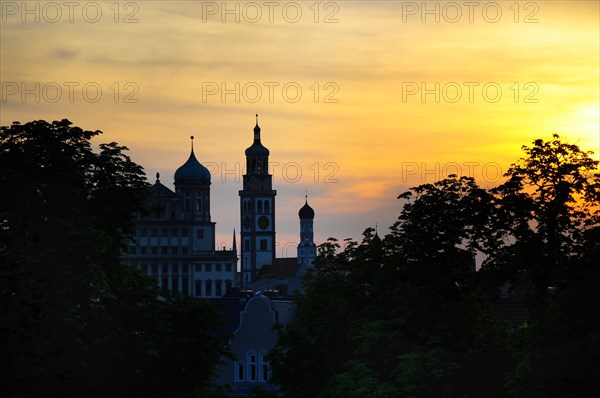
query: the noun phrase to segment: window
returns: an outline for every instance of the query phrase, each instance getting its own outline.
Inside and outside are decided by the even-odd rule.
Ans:
[[[176,276],[172,276],[171,280],[172,284],[172,289],[170,290],[176,291],[180,290],[179,289],[178,277]]]
[[[167,274],[169,273],[169,269],[168,265],[162,265],[162,274]]]
[[[161,237],[167,237],[168,235],[168,229],[166,228],[161,228]]]
[[[257,379],[257,365],[256,354],[252,352],[251,351],[248,355],[248,380],[251,382],[255,382]]]
[[[188,247],[182,247],[182,255],[187,255],[188,253]]]
[[[225,266],[226,273],[227,272],[231,272],[232,266],[232,264],[228,263]]]
[[[217,297],[221,297],[223,295],[222,292],[222,281],[220,280],[216,280],[215,283],[215,294]]]
[[[196,238],[199,239],[203,239],[204,237],[204,230],[200,229],[196,230]]]
[[[220,263],[216,263],[215,266],[215,271],[217,272],[221,272],[222,268],[222,264]]]
[[[258,200],[257,203],[257,210],[258,214],[262,214],[263,212],[263,204],[262,200]]]
[[[270,202],[267,200],[265,200],[264,207],[265,213],[270,213]]]
[[[151,247],[151,253],[152,255],[156,255],[157,253],[157,248],[158,247],[155,246]]]
[[[226,280],[226,292],[229,292],[231,290],[232,286],[232,280]]]
[[[158,270],[158,268],[157,264],[153,264],[152,267],[152,272],[153,274],[157,274]]]
[[[141,246],[140,251],[142,255],[146,255],[147,253],[147,247],[142,247]]]
[[[260,242],[260,251],[267,251],[267,240],[265,239],[261,239]]]
[[[205,263],[205,271],[207,272],[211,272],[212,270],[211,263],[207,263],[206,265]]]
[[[197,204],[196,209],[197,212],[202,212],[202,200],[197,200]]]
[[[178,235],[178,228],[172,228],[171,231],[171,236],[173,237],[177,237]]]
[[[266,354],[265,353],[261,353],[259,357],[261,363],[260,382],[268,382],[268,381],[270,377],[270,362],[265,358]]]
[[[177,255],[178,253],[178,248],[176,247],[171,247],[171,254],[173,255]]]
[[[211,280],[207,280],[205,283],[205,295],[208,296],[212,296],[212,282]]]
[[[157,228],[152,228],[150,229],[151,237],[157,237]]]
[[[195,271],[197,272],[201,272],[201,265],[200,263],[196,263],[195,266]]]
[[[200,296],[202,295],[201,291],[202,287],[202,281],[200,280],[196,280],[195,283],[195,294],[196,296]]]
[[[168,253],[168,247],[166,246],[162,246],[161,249],[161,254],[163,255],[167,255]]]
[[[188,235],[188,229],[186,228],[182,228],[181,232],[181,236],[183,237],[187,237]]]
[[[244,362],[242,361],[238,361],[235,363],[234,370],[234,378],[236,382],[243,382],[245,379],[244,366]]]
[[[250,240],[248,239],[247,238],[244,242],[244,250],[246,251],[250,251]]]

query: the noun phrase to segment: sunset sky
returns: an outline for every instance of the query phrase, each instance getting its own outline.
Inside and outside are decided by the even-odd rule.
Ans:
[[[217,244],[230,246],[232,229],[239,231],[239,196],[245,149],[252,144],[252,129],[258,112],[263,144],[270,149],[276,201],[278,257],[294,256],[299,230],[297,211],[303,204],[306,190],[315,213],[315,241],[321,244],[328,236],[359,238],[363,230],[378,223],[381,236],[396,219],[403,204],[395,198],[410,187],[455,173],[474,176],[482,187],[492,187],[502,181],[501,174],[521,156],[521,146],[557,133],[586,150],[600,152],[599,89],[600,10],[598,1],[498,2],[307,1],[225,2],[179,1],[14,2],[1,0],[0,31],[1,126],[17,121],[68,119],[81,128],[105,132],[94,143],[116,141],[129,147],[132,159],[144,167],[151,182],[158,171],[164,184],[172,188],[174,171],[188,159],[191,135],[195,136],[196,157],[212,171],[212,219],[217,222]]]

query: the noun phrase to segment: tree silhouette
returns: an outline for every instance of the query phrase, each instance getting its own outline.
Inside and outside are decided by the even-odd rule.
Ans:
[[[535,140],[533,147],[523,147],[526,156],[511,166],[502,185],[489,191],[479,188],[473,178],[452,175],[438,182],[416,186],[398,197],[407,201],[390,233],[383,240],[373,239],[373,229],[366,229],[361,243],[346,239],[344,249],[334,237],[319,247],[319,255],[305,279],[305,296],[300,298],[296,322],[280,331],[279,343],[272,352],[274,379],[290,397],[352,397],[357,396],[432,397],[449,396],[532,397],[599,396],[600,343],[597,336],[600,322],[595,303],[600,302],[600,291],[595,285],[600,277],[599,188],[598,162],[574,145],[563,143],[556,134],[551,141]],[[491,308],[499,296],[498,286],[507,279],[515,281],[518,274],[526,274],[524,290],[530,291],[531,320],[516,330],[493,321]],[[474,256],[484,256],[482,270],[474,272]]]
[[[2,365],[0,396],[7,397],[131,396],[135,395],[196,396],[207,388],[215,371],[214,365],[220,356],[226,353],[224,336],[218,336],[219,320],[211,306],[159,290],[154,282],[120,261],[121,253],[128,243],[134,212],[142,208],[148,188],[142,168],[125,155],[126,148],[115,143],[101,144],[97,154],[92,149],[90,140],[102,133],[72,126],[68,120],[49,122],[39,121],[0,127],[0,361]]]

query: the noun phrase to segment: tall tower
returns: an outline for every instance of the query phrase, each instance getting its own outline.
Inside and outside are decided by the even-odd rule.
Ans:
[[[261,130],[258,124],[258,113],[254,130],[254,142],[245,152],[246,158],[246,173],[243,177],[243,190],[239,191],[240,198],[241,226],[241,287],[251,281],[264,264],[273,264],[275,258],[275,201],[276,191],[272,189],[272,176],[268,172],[268,158],[270,153],[268,149],[261,144]]]
[[[315,214],[314,210],[308,204],[306,195],[304,206],[299,210],[300,228],[300,242],[298,246],[297,253],[298,264],[303,264],[308,267],[312,266],[313,262],[316,257],[316,247],[314,240],[313,222]]]
[[[211,221],[210,206],[210,195],[211,175],[208,169],[201,164],[196,158],[194,152],[193,143],[194,137],[191,136],[192,144],[190,156],[186,162],[176,170],[174,177],[175,192],[181,199],[180,214],[176,216],[184,221],[191,236],[191,248],[193,252],[207,252],[214,251],[215,245],[215,223]]]

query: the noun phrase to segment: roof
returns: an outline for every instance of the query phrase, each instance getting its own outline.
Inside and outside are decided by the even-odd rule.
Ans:
[[[267,264],[262,267],[254,279],[255,280],[274,278],[292,278],[296,276],[301,266],[301,265],[297,263],[297,258],[293,257],[287,258],[279,258],[275,259],[274,264]]]
[[[149,190],[150,194],[154,197],[175,197],[176,195],[174,192],[164,185],[158,180],[157,181],[157,182],[150,187]]]
[[[245,150],[245,155],[253,157],[264,157],[269,156],[270,153],[268,149],[262,145],[260,137],[260,128],[257,120],[257,123],[254,129],[254,141],[252,145]]]
[[[304,206],[300,209],[298,214],[300,219],[314,219],[315,213],[311,206],[309,206],[306,199]]]
[[[211,177],[210,171],[199,162],[196,158],[193,149],[192,150],[188,159],[185,163],[176,170],[174,177],[176,183],[210,183]]]

